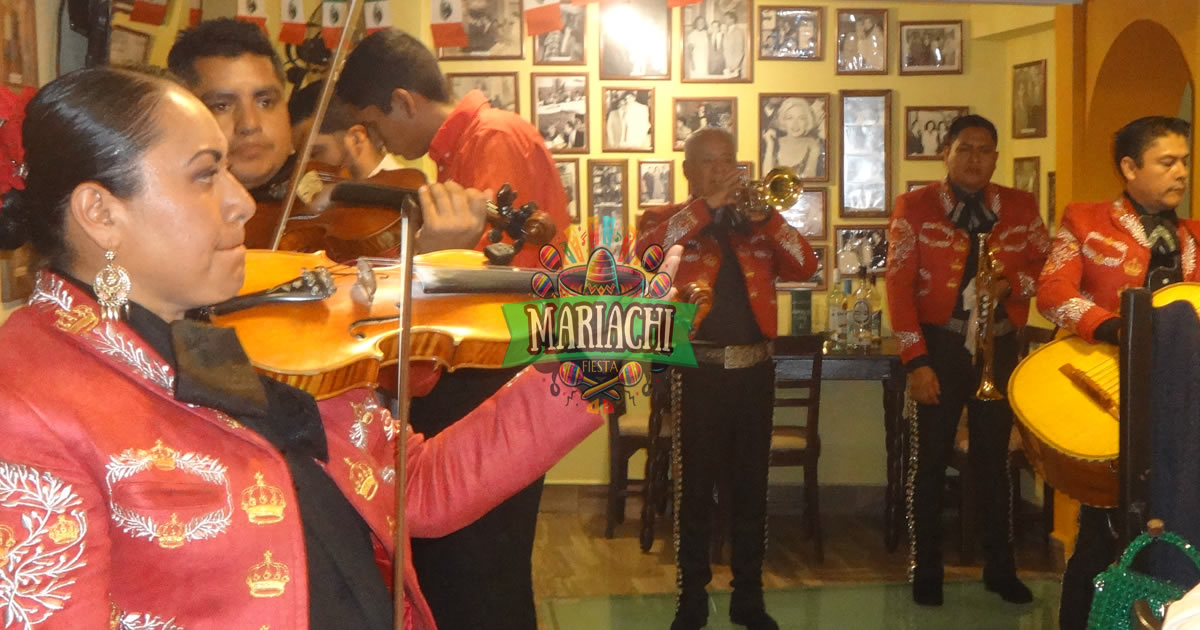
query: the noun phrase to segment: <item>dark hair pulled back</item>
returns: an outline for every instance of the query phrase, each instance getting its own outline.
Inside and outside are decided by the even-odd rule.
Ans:
[[[142,187],[141,158],[161,134],[154,120],[158,105],[170,81],[135,70],[104,67],[95,67],[69,73],[44,86],[28,104],[22,130],[27,175],[23,192],[15,189],[5,195],[0,215],[0,249],[14,249],[28,242],[33,244],[39,255],[53,264],[63,265],[69,252],[65,242],[65,211],[71,195],[78,185],[93,180],[122,200],[135,195]]]

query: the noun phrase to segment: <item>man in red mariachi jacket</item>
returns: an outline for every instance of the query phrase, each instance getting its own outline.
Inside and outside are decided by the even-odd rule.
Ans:
[[[1125,182],[1125,193],[1115,201],[1069,204],[1038,284],[1038,310],[1055,324],[1092,342],[1118,343],[1120,292],[1131,287],[1159,288],[1171,282],[1200,280],[1196,262],[1197,242],[1200,237],[1200,222],[1178,218],[1174,210],[1185,198],[1187,187],[1190,123],[1177,118],[1154,116],[1134,120],[1115,134],[1114,161]],[[1078,539],[1064,574],[1059,626],[1064,630],[1080,630],[1086,627],[1094,591],[1091,580],[1116,559],[1115,510],[1083,505],[1080,510]]]
[[[1016,577],[1011,538],[1011,498],[1008,488],[1007,449],[1013,418],[1007,401],[981,401],[973,398],[981,376],[975,361],[976,292],[986,291],[999,300],[994,310],[994,380],[1002,392],[1017,361],[1015,330],[1026,323],[1030,299],[1050,244],[1033,195],[990,182],[998,156],[996,126],[979,115],[959,117],[950,127],[943,149],[948,178],[898,197],[889,229],[889,249],[886,282],[892,326],[901,345],[901,357],[908,372],[909,395],[919,404],[913,447],[917,457],[911,512],[913,520],[912,557],[913,600],[922,606],[943,604],[940,512],[947,464],[964,405],[968,408],[970,465],[975,479],[985,559],[984,578],[986,588],[1010,602],[1031,602],[1031,593]],[[976,235],[985,233],[997,276],[989,288],[975,286],[980,253]]]
[[[712,576],[708,558],[711,507],[716,470],[722,461],[730,462],[733,584],[730,619],[754,630],[777,630],[778,624],[764,611],[761,574],[765,550],[766,492],[774,390],[774,371],[768,342],[777,332],[775,278],[794,281],[811,278],[817,263],[809,244],[775,212],[764,221],[751,222],[732,204],[739,182],[733,137],[720,129],[710,128],[693,133],[687,141],[683,168],[692,196],[685,204],[646,211],[639,222],[638,253],[655,243],[666,249],[681,243],[685,249],[673,283],[679,287],[694,282],[713,288],[712,309],[693,333],[698,368],[682,370],[682,420],[675,433],[682,463],[681,493],[677,510],[677,564],[681,589],[672,630],[697,630],[706,624],[708,611],[707,585]]]

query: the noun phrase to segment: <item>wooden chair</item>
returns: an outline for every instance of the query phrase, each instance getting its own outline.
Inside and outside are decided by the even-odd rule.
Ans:
[[[610,474],[606,515],[605,538],[613,538],[616,526],[624,522],[626,497],[632,494],[643,496],[642,527],[640,535],[642,551],[648,552],[652,543],[655,516],[665,510],[667,494],[666,490],[671,448],[671,434],[673,423],[669,406],[669,387],[671,370],[646,377],[652,379],[651,417],[647,419],[626,416],[624,398],[607,418],[610,456]],[[642,449],[648,451],[644,476],[632,489],[628,475],[628,463],[633,454]],[[649,437],[653,432],[658,438],[652,441]]]
[[[812,540],[817,561],[823,562],[823,539],[820,520],[819,501],[818,464],[821,448],[819,429],[819,410],[824,339],[823,335],[781,336],[775,342],[773,357],[808,357],[811,361],[811,371],[807,374],[781,374],[777,369],[775,408],[805,408],[803,426],[777,425],[772,428],[770,467],[803,467],[804,483],[804,537]],[[797,389],[807,390],[801,396],[796,393]]]

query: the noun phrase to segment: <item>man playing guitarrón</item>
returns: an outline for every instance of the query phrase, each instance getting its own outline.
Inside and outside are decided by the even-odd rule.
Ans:
[[[1118,343],[1120,293],[1130,287],[1157,289],[1174,282],[1200,280],[1196,263],[1197,241],[1200,237],[1200,222],[1176,217],[1175,208],[1184,200],[1187,188],[1190,123],[1177,118],[1150,116],[1132,121],[1114,135],[1114,162],[1126,185],[1123,195],[1112,202],[1068,204],[1048,261],[1038,282],[1037,305],[1045,318],[1092,343],[1103,342]],[[1060,614],[1061,630],[1085,629],[1093,595],[1092,580],[1116,558],[1117,550],[1113,516],[1115,510],[1081,505],[1079,531],[1074,552],[1064,572]]]

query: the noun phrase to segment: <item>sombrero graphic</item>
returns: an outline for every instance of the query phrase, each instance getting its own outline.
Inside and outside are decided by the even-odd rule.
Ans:
[[[564,270],[558,275],[559,295],[575,295],[594,296],[601,295],[624,296],[640,296],[645,289],[645,278],[636,268],[626,265],[618,265],[612,254],[608,249],[601,247],[592,251],[586,266],[576,266]]]

